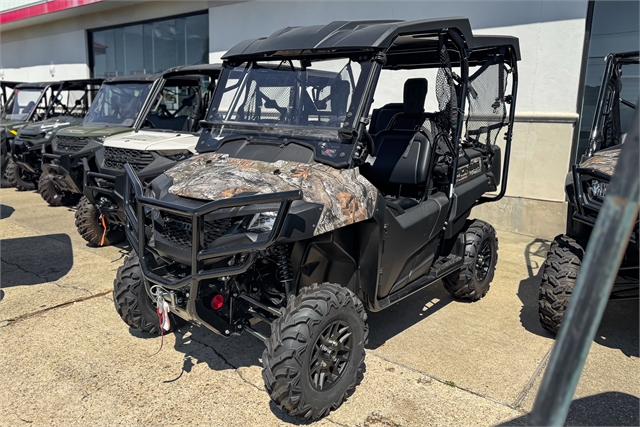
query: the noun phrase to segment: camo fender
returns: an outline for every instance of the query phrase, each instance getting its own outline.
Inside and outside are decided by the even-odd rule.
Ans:
[[[338,169],[319,163],[302,163],[286,161],[279,161],[272,163],[251,160],[232,158],[225,154],[205,153],[186,160],[165,172],[174,181],[168,192],[180,196],[203,200],[216,200],[228,198],[244,193],[261,194],[269,194],[294,190],[302,190],[304,201],[323,205],[323,210],[314,232],[315,236],[344,226],[372,218],[378,193],[377,189],[359,173],[358,169]]]

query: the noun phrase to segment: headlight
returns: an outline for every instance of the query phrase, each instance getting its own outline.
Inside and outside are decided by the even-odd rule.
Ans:
[[[189,158],[194,154],[187,150],[161,150],[156,152],[157,154],[170,160],[175,161],[180,161]]]
[[[605,198],[607,190],[608,184],[599,180],[595,179],[593,179],[590,183],[590,188],[592,195],[598,198],[603,199]]]
[[[274,225],[277,216],[277,212],[265,212],[254,215],[247,227],[247,231],[260,232],[266,232],[271,231]]]
[[[11,134],[15,135],[19,134],[17,133],[19,132],[14,129],[11,129],[10,132]]]

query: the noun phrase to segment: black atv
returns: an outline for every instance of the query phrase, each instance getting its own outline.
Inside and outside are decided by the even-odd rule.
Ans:
[[[368,332],[366,309],[377,312],[440,280],[454,297],[474,302],[487,294],[496,267],[498,242],[492,225],[469,218],[472,207],[499,199],[505,194],[517,84],[518,38],[499,36],[473,36],[467,18],[407,22],[397,21],[334,22],[325,26],[289,27],[264,38],[242,42],[224,55],[223,70],[197,148],[199,154],[179,163],[145,186],[128,164],[125,192],[126,234],[135,252],[118,271],[113,296],[117,312],[130,327],[157,334],[190,320],[226,337],[246,332],[266,342],[262,358],[265,387],[275,404],[292,415],[318,419],[339,406],[355,386],[363,365]],[[378,79],[405,70],[429,72],[434,72],[438,111],[426,112],[427,78],[409,78],[404,85],[404,101],[371,110]],[[270,335],[256,325],[259,321],[270,325]],[[499,136],[504,136],[503,151],[496,144]]]
[[[58,82],[29,83],[7,82],[1,81],[0,86],[0,97],[2,104],[0,115],[0,148],[2,172],[2,187],[12,187],[6,176],[6,170],[10,163],[10,142],[17,134],[20,128],[31,122],[47,119],[45,112],[48,107],[48,102],[59,85]]]
[[[569,210],[566,234],[557,236],[552,243],[542,268],[542,278],[539,294],[539,316],[542,327],[555,334],[559,329],[577,278],[588,241],[607,192],[607,187],[616,165],[618,157],[636,106],[631,100],[636,101],[639,95],[637,82],[639,55],[638,51],[629,53],[609,54],[606,58],[605,70],[597,101],[587,149],[579,164],[573,165],[567,176],[565,188],[569,203]],[[639,261],[638,224],[637,221],[619,270],[618,275],[609,300],[623,300],[639,298]],[[623,75],[626,70],[632,83],[623,91]]]
[[[83,238],[94,245],[102,246],[117,243],[125,239],[123,228],[126,219],[123,208],[124,178],[124,164],[128,162],[144,182],[151,180],[180,161],[194,155],[199,134],[200,120],[204,119],[221,69],[220,65],[205,64],[172,68],[164,72],[149,97],[156,102],[147,105],[141,113],[145,118],[131,131],[113,136],[105,140],[103,147],[95,152],[95,171],[87,158],[83,160],[85,175],[83,197],[76,212],[76,227]]]
[[[12,162],[7,171],[7,178],[13,187],[21,191],[30,190],[35,190],[41,174],[42,153],[51,153],[51,141],[57,132],[64,128],[80,124],[88,111],[90,105],[102,83],[102,79],[84,79],[60,82],[50,99],[45,114],[46,119],[32,124],[28,124],[20,128],[17,134],[10,143],[11,158]]]

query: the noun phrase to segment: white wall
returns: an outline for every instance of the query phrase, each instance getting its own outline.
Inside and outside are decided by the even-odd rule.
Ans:
[[[520,77],[518,111],[527,114],[532,112],[557,113],[575,113],[587,6],[587,1],[361,1],[328,1],[308,0],[286,1],[258,0],[249,2],[210,8],[210,62],[217,62],[227,49],[244,39],[266,36],[283,27],[290,26],[323,24],[336,20],[373,19],[397,19],[410,20],[457,16],[469,17],[474,33],[512,35],[520,38],[522,59],[519,65]]]
[[[24,81],[28,82],[41,81],[53,81],[62,79],[89,78],[89,73],[85,32],[81,30],[2,43],[0,47],[0,70],[2,70],[4,80]]]

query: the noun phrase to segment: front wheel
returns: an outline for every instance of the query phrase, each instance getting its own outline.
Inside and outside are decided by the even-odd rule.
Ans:
[[[32,181],[28,179],[24,171],[18,164],[13,161],[13,159],[9,159],[6,168],[5,174],[10,186],[15,187],[19,191],[32,191],[36,189],[36,184]]]
[[[465,231],[465,252],[462,269],[451,274],[443,279],[443,283],[447,291],[456,298],[473,301],[479,300],[487,294],[494,275],[498,257],[498,241],[495,229],[489,224],[480,220],[474,220]]]
[[[542,278],[539,293],[539,299],[538,303],[540,324],[543,328],[554,334],[558,332],[578,275],[584,253],[583,247],[571,237],[564,235],[559,235],[553,241],[548,252],[547,257],[542,267]]]
[[[157,312],[153,302],[147,293],[144,283],[138,256],[133,256],[125,261],[124,265],[118,268],[116,278],[114,282],[113,300],[117,312],[125,323],[132,328],[145,333],[161,335],[161,329]],[[174,330],[182,323],[182,319],[170,313],[170,331]]]
[[[51,206],[55,207],[73,205],[78,199],[78,195],[67,193],[59,189],[55,182],[54,176],[51,174],[42,173],[38,182],[38,191],[42,198]]]
[[[124,241],[125,237],[124,230],[119,225],[109,224],[94,205],[89,200],[85,195],[80,200],[75,216],[75,224],[80,235],[88,242],[97,246],[109,246]]]
[[[368,334],[367,316],[362,302],[350,290],[335,284],[325,283],[302,289],[299,294],[289,302],[281,317],[271,324],[271,335],[267,341],[262,360],[264,369],[262,373],[266,389],[274,403],[290,415],[314,419],[321,418],[340,406],[355,386],[364,366],[365,346]]]

